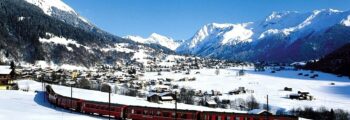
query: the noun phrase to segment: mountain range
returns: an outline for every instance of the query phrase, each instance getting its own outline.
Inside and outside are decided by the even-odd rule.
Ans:
[[[216,23],[211,23],[204,26],[199,30],[189,39],[180,42],[178,48],[175,44],[171,49],[175,49],[176,52],[180,54],[189,54],[204,57],[210,57],[222,59],[253,61],[289,62],[300,61],[304,61],[312,59],[317,59],[331,52],[345,44],[350,42],[350,11],[342,11],[331,9],[323,9],[321,10],[315,10],[310,12],[302,13],[296,11],[274,12],[266,17],[265,19],[254,22],[239,23],[235,24],[227,23],[222,24]],[[169,42],[174,40],[168,39]]]
[[[312,59],[318,59],[340,47],[350,42],[350,11],[342,11],[331,9],[314,10],[314,11],[303,13],[295,11],[275,12],[263,19],[252,22],[238,23],[234,24],[230,23],[210,23],[204,26],[200,29],[190,38],[186,40],[177,40],[155,33],[151,34],[148,38],[143,38],[139,36],[131,36],[119,37],[102,30],[97,27],[80,15],[73,9],[60,0],[2,0],[0,3],[0,57],[2,62],[15,61],[22,63],[35,63],[40,60],[59,65],[66,64],[71,64],[85,66],[92,66],[98,64],[116,64],[129,62],[138,59],[136,55],[161,56],[167,54],[182,54],[230,60],[253,61],[285,62],[306,61]]]

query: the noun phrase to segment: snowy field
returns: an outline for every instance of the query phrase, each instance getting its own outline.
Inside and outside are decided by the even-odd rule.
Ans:
[[[160,104],[149,102],[144,98],[131,97],[122,95],[112,94],[111,97],[111,102],[114,103],[122,104],[127,105],[148,106],[152,107],[169,108],[173,109],[176,106],[172,103],[164,103]],[[73,88],[73,97],[82,99],[87,100],[106,102],[108,102],[108,93],[106,93],[98,91],[81,89],[77,88]],[[212,108],[190,105],[180,103],[179,102],[177,106],[179,110],[180,109],[185,109],[203,111],[215,111],[228,112],[245,113],[245,112],[226,109]],[[21,89],[28,89],[29,87],[29,91],[42,90],[41,83],[30,80],[20,80],[22,81],[18,81],[20,88]],[[69,87],[56,85],[52,85],[52,87],[56,93],[60,94],[61,95],[70,97],[71,93],[71,88]]]
[[[190,77],[188,78],[196,77],[196,81],[178,82],[174,82],[181,87],[189,87],[198,90],[207,91],[216,90],[221,92],[224,94],[219,98],[233,100],[237,98],[242,98],[244,99],[253,94],[257,101],[262,104],[266,103],[266,95],[269,95],[269,103],[274,109],[283,108],[287,110],[294,108],[307,106],[317,108],[323,106],[329,108],[339,108],[347,110],[350,110],[350,79],[346,77],[338,77],[334,75],[315,71],[313,74],[317,74],[320,76],[315,79],[301,75],[300,77],[297,73],[311,74],[310,71],[295,71],[291,70],[281,71],[276,71],[276,73],[272,73],[268,70],[264,72],[255,72],[250,68],[244,68],[247,70],[245,75],[238,77],[237,72],[242,68],[232,68],[228,69],[221,69],[219,75],[215,75],[215,69],[210,69],[192,70],[189,76],[182,73],[162,72],[162,76],[158,76],[157,73],[147,73],[143,79],[172,78],[176,80],[185,77]],[[310,101],[303,100],[305,101],[287,99],[287,95],[293,93],[297,93],[297,91],[306,91],[316,98],[316,100]],[[231,90],[237,89],[239,87],[244,87],[249,90],[253,90],[254,93],[243,94],[239,95],[230,95],[226,93]],[[290,87],[294,90],[291,92],[283,91],[283,87]],[[195,74],[198,70],[201,74]],[[332,83],[336,85],[329,85]]]
[[[198,90],[207,91],[216,90],[222,92],[224,96],[220,96],[221,99],[228,99],[233,100],[239,98],[245,99],[252,94],[260,104],[265,104],[266,100],[266,95],[269,95],[269,104],[272,110],[282,109],[289,110],[293,108],[303,107],[307,106],[316,108],[323,107],[336,109],[339,108],[350,111],[350,80],[346,77],[338,77],[335,75],[314,71],[316,72],[312,74],[317,74],[320,76],[315,79],[304,76],[299,76],[298,73],[311,74],[310,71],[294,71],[290,70],[282,71],[276,71],[276,73],[272,73],[268,70],[264,72],[254,72],[252,69],[246,68],[246,75],[238,77],[237,72],[242,68],[232,68],[228,69],[221,69],[219,75],[215,75],[215,69],[210,69],[192,70],[189,76],[184,74],[185,73],[162,72],[162,75],[157,75],[157,72],[148,72],[140,79],[149,80],[160,78],[172,78],[176,80],[185,77],[196,77],[196,81],[186,81],[188,82],[178,81],[172,83],[177,84],[181,87],[189,87]],[[116,103],[128,105],[133,105],[157,107],[168,108],[174,108],[174,104],[170,103],[164,103],[160,104],[147,102],[145,98],[141,98],[112,94],[112,103]],[[89,100],[108,102],[108,94],[103,92],[73,88],[73,97]],[[178,104],[178,109],[187,109],[205,111],[241,112],[236,110],[212,108],[190,105],[182,104]],[[308,91],[316,99],[311,101],[303,100],[304,101],[287,99],[287,95],[293,93],[297,93],[297,91]],[[28,89],[31,91],[42,90],[41,83],[29,80],[21,80],[23,81],[18,81],[20,89]],[[52,85],[53,89],[59,94],[66,96],[70,96],[70,88],[64,86]],[[237,89],[239,87],[245,87],[246,89],[254,91],[246,94],[232,95],[226,94],[231,90]],[[50,108],[44,108],[54,111],[57,111],[52,113],[54,115],[64,113]],[[289,87],[293,89],[293,91],[283,91],[283,87]],[[31,99],[34,99],[35,93],[30,93],[33,94]],[[195,74],[198,70],[201,74]],[[35,100],[29,101],[35,104]],[[68,117],[71,114],[65,113]],[[334,82],[334,86],[330,84]],[[25,99],[30,99],[29,97]]]
[[[36,93],[32,91],[27,92],[21,91],[4,90],[0,90],[0,120],[86,120],[105,119],[103,118],[94,116],[90,116],[78,113],[71,113],[68,111],[63,109],[57,108],[55,108],[46,101],[45,102],[43,98],[44,94],[43,92]]]

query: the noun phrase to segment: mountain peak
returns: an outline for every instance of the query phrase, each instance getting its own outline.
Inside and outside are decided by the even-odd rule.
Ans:
[[[212,22],[214,23],[210,23],[204,26],[207,28],[224,28],[232,26],[234,24],[226,23],[218,23]]]
[[[171,38],[161,35],[157,33],[153,33],[147,38],[143,38],[139,36],[134,36],[130,35],[123,37],[123,38],[132,40],[136,42],[147,44],[158,44],[162,46],[166,47],[172,50],[174,50],[179,46],[181,41],[176,41]]]
[[[159,34],[157,33],[152,33],[149,37],[148,39],[167,39],[173,41],[173,39]]]
[[[62,1],[60,0],[24,0],[27,1],[29,3],[30,3],[37,6],[42,9],[44,13],[50,16],[52,15],[52,12],[54,8],[67,12],[73,14],[77,15],[77,13],[70,7]]]
[[[264,20],[267,21],[271,21],[275,20],[280,19],[291,14],[295,14],[300,13],[296,11],[292,11],[278,12],[274,11]]]

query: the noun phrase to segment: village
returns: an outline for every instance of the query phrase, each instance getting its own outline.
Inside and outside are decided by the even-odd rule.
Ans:
[[[267,112],[272,112],[269,114],[286,114],[286,111],[279,106],[270,106],[263,100],[257,100],[257,97],[266,99],[266,96],[256,96],[257,91],[250,86],[262,84],[258,82],[249,82],[245,84],[236,84],[230,87],[219,86],[204,88],[211,85],[202,85],[196,82],[210,77],[216,79],[226,79],[219,76],[227,76],[238,81],[242,81],[242,76],[246,76],[247,69],[255,73],[267,72],[269,74],[275,74],[282,71],[294,71],[298,73],[294,75],[310,79],[317,79],[318,75],[315,71],[299,72],[297,67],[301,64],[283,65],[277,64],[255,63],[233,62],[210,59],[205,59],[197,57],[168,57],[163,59],[151,58],[143,58],[148,61],[143,64],[139,62],[129,63],[126,65],[115,66],[99,65],[93,69],[83,70],[76,70],[54,69],[48,67],[44,68],[39,66],[21,67],[16,67],[15,71],[17,80],[31,80],[46,84],[51,84],[83,89],[92,90],[134,97],[141,98],[149,102],[161,104],[166,103],[182,103],[191,105],[202,106],[213,108],[231,109],[236,110],[252,112],[256,114]],[[313,101],[318,99],[313,94],[302,89],[294,88],[287,86],[278,86],[279,95],[286,100]],[[3,71],[2,82],[9,85],[6,89],[19,89],[15,81],[11,80],[11,66],[2,66]],[[25,91],[31,88],[30,86],[22,88]],[[8,83],[4,82],[9,79]],[[231,72],[234,68],[235,72]],[[333,81],[330,85],[334,85]],[[193,87],[198,85],[200,87]]]

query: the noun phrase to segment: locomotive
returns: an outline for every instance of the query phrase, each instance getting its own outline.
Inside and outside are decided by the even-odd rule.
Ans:
[[[112,117],[116,119],[124,120],[128,119],[135,120],[296,120],[299,118],[295,116],[277,115],[261,115],[241,113],[231,113],[223,112],[205,111],[185,110],[177,109],[175,113],[175,109],[160,108],[141,106],[123,105],[121,104],[109,103],[94,101],[85,100],[63,96],[56,93],[54,91],[50,85],[46,85],[46,99],[52,104],[59,107],[87,114],[90,114],[102,116],[108,116]]]

